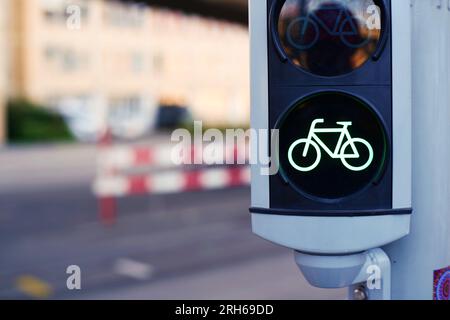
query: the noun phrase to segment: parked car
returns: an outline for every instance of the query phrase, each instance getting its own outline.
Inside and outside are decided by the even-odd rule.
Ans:
[[[157,130],[161,130],[172,129],[182,127],[189,125],[193,121],[193,117],[191,113],[188,108],[183,106],[169,105],[164,105],[159,107],[156,118],[156,122],[155,126]]]

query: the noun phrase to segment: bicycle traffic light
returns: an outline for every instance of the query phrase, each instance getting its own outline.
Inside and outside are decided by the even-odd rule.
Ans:
[[[387,244],[408,234],[411,211],[411,95],[410,8],[407,0],[250,0],[251,54],[252,128],[276,130],[279,138],[277,143],[273,138],[267,155],[279,168],[276,174],[262,175],[262,164],[252,165],[252,219],[254,232],[262,237],[279,244],[304,252],[335,254],[358,252]]]

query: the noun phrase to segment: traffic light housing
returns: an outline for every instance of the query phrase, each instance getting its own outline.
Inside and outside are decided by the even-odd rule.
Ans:
[[[408,234],[411,214],[411,77],[410,11],[408,0],[250,0],[252,129],[278,130],[279,143],[274,149],[273,140],[267,155],[279,168],[277,174],[263,175],[261,163],[252,165],[252,219],[254,232],[264,238],[299,251],[323,254],[338,254],[358,252],[384,245]]]

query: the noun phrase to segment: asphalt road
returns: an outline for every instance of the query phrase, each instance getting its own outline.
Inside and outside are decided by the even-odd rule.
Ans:
[[[108,227],[101,224],[98,218],[97,203],[91,192],[91,184],[95,171],[95,148],[87,146],[25,148],[0,151],[0,298],[39,299],[336,299],[345,298],[344,290],[321,290],[309,287],[296,267],[291,253],[286,249],[275,246],[252,235],[248,210],[250,193],[248,188],[157,196],[130,197],[119,201],[119,216],[116,224]],[[81,290],[68,290],[66,268],[74,264],[81,268]]]

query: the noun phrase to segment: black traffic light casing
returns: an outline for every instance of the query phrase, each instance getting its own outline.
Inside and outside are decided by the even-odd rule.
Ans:
[[[378,32],[370,31],[366,34],[370,41],[362,42],[351,33],[351,21],[357,21],[345,4],[360,8],[365,0],[332,1],[310,0],[252,0],[250,10],[252,57],[252,128],[278,129],[280,133],[278,153],[269,155],[279,163],[280,171],[275,175],[260,178],[258,165],[252,167],[252,208],[254,232],[270,240],[300,250],[312,250],[299,239],[288,239],[290,232],[282,229],[286,225],[297,225],[300,233],[307,226],[320,228],[324,218],[338,219],[340,225],[350,217],[360,217],[362,222],[373,216],[374,228],[386,217],[396,220],[403,228],[381,237],[380,244],[388,238],[397,238],[409,231],[409,216],[412,212],[410,200],[410,129],[410,64],[408,14],[401,16],[402,10],[408,10],[407,0],[374,0],[380,23]],[[265,87],[263,78],[267,81],[267,99],[258,96]],[[329,248],[316,249],[327,254],[336,250]],[[330,16],[335,17],[337,22],[330,23]],[[261,117],[260,112],[267,112],[267,118]],[[350,224],[337,233],[346,232]],[[338,57],[351,56],[347,61]],[[266,54],[266,59],[261,58],[260,54]],[[370,229],[370,223],[363,226]],[[333,2],[338,5],[331,8]]]

